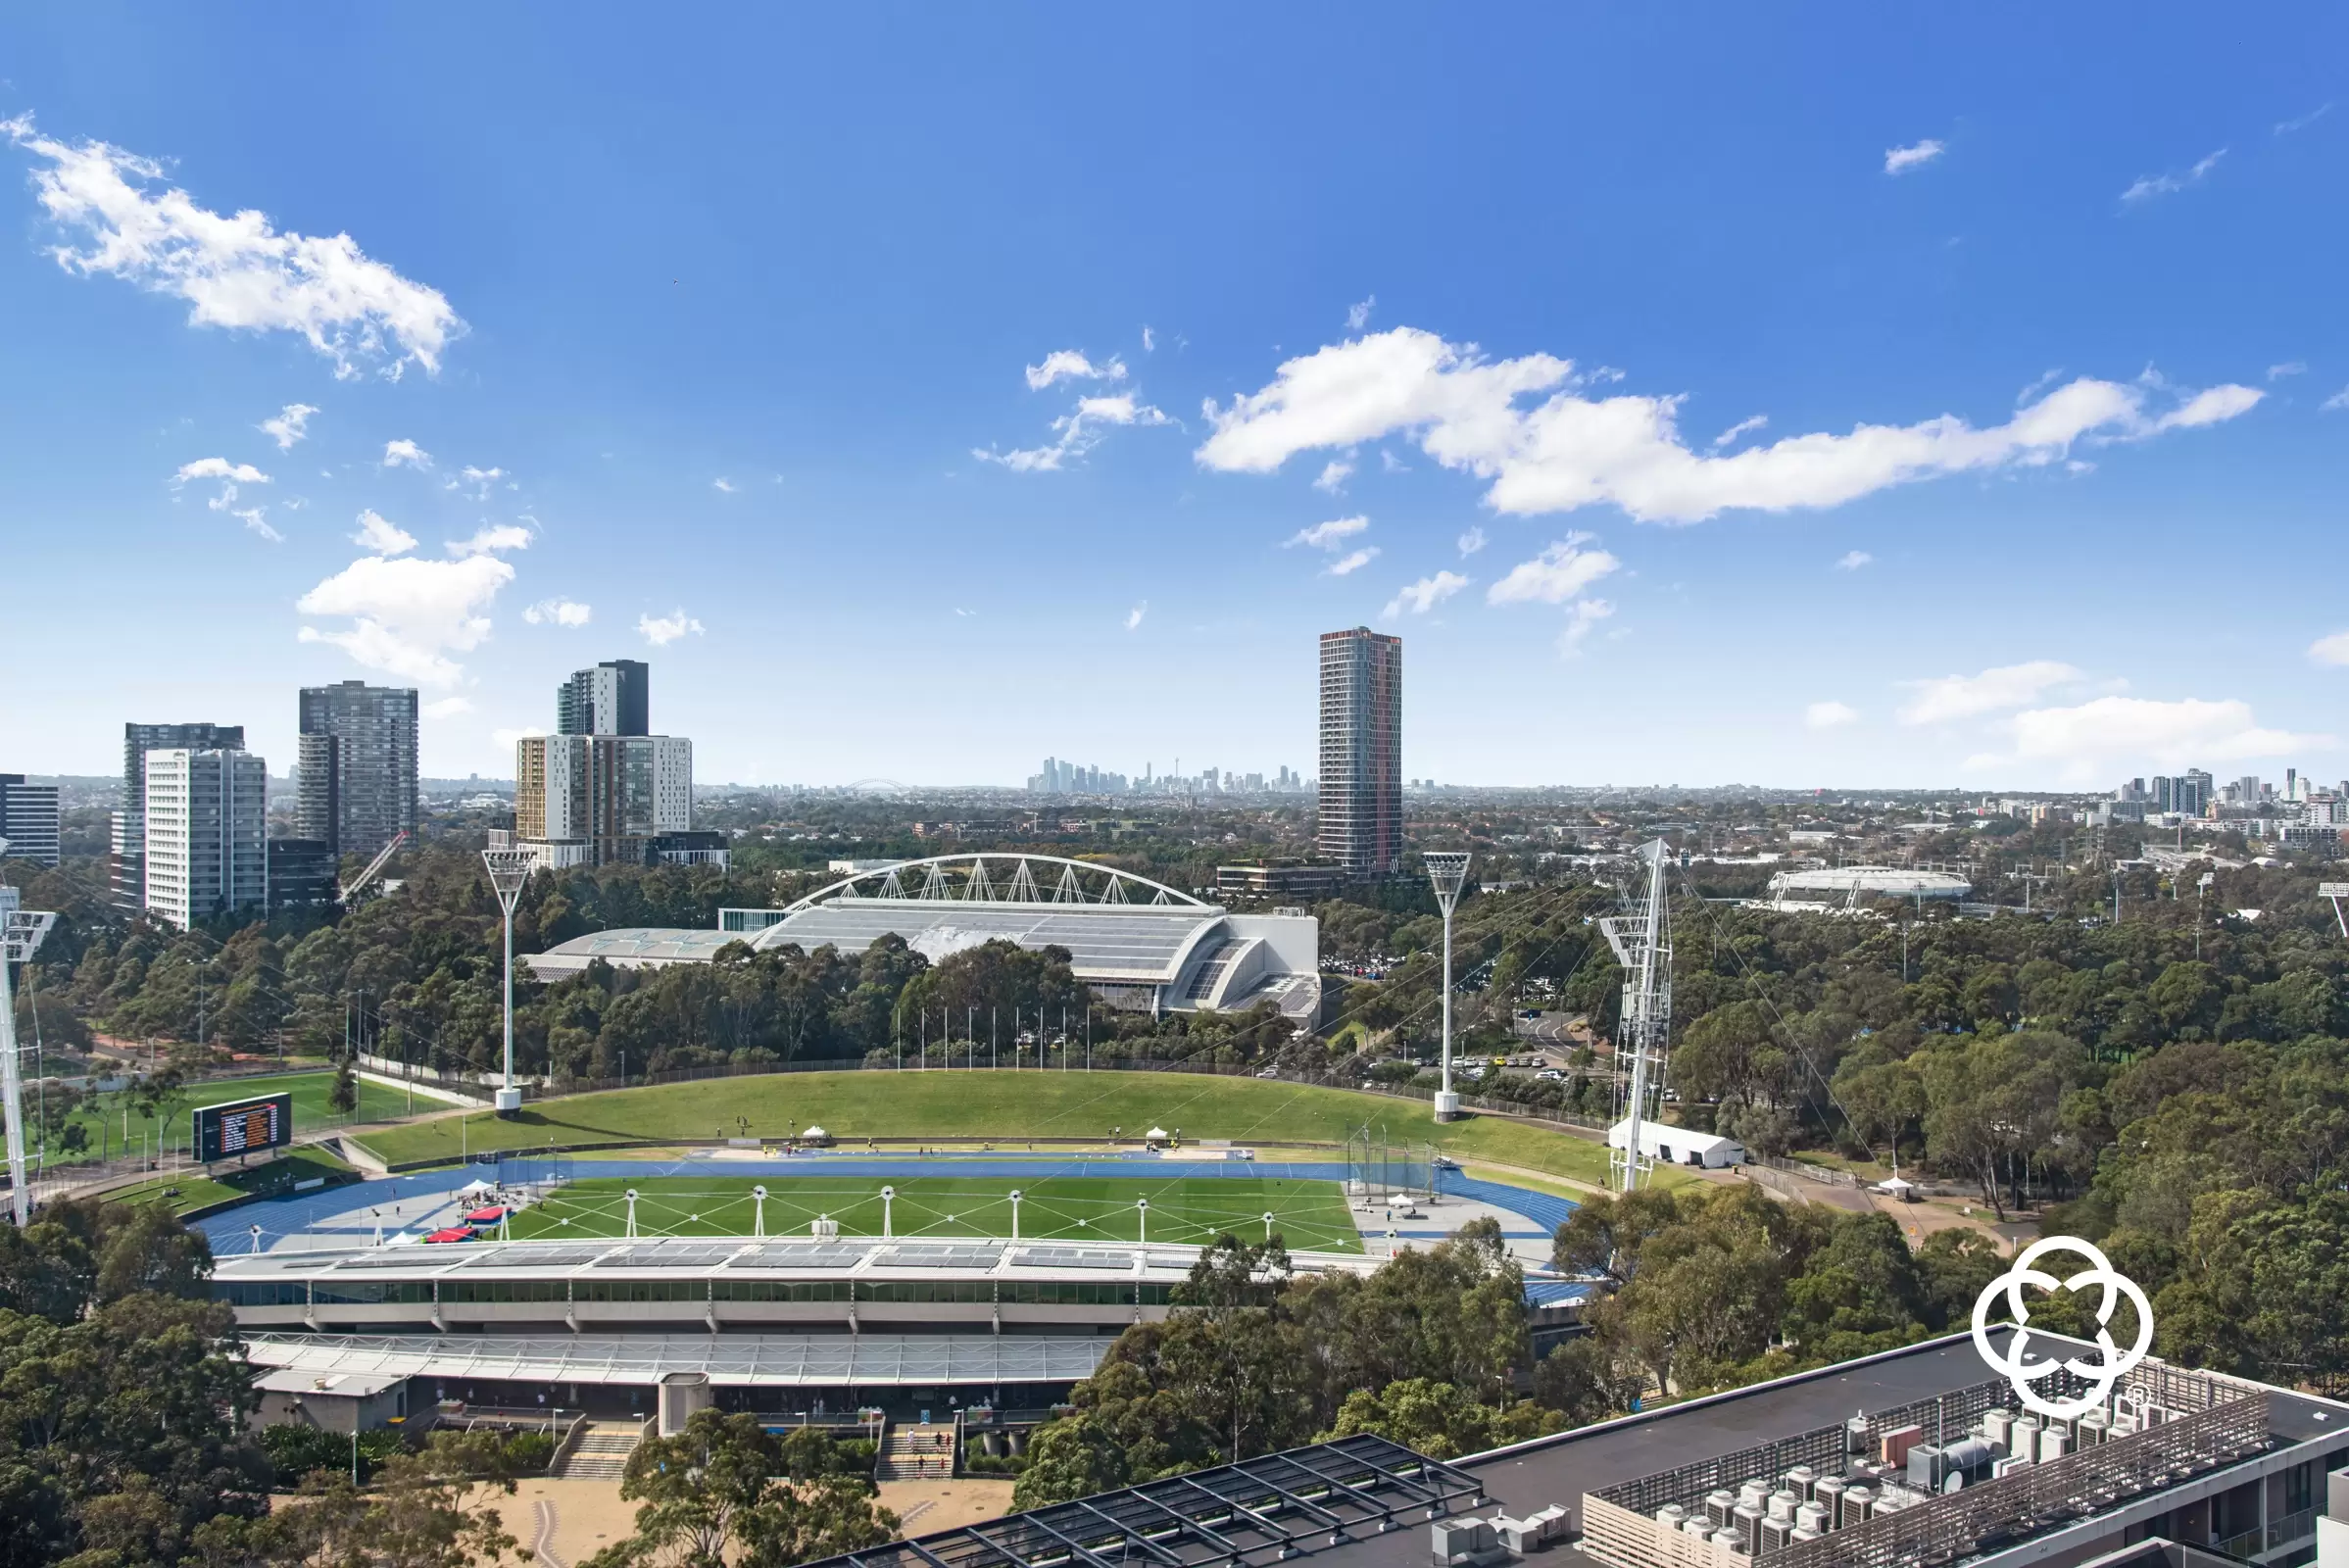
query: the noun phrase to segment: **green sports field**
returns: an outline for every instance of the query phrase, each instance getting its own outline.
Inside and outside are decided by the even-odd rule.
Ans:
[[[1148,1198],[1147,1234],[1150,1241],[1200,1246],[1226,1231],[1251,1241],[1263,1239],[1265,1213],[1274,1214],[1273,1231],[1297,1250],[1361,1251],[1361,1240],[1336,1182],[1248,1177],[1094,1178],[876,1177],[710,1179],[700,1177],[582,1180],[566,1185],[543,1202],[515,1213],[511,1223],[514,1239],[624,1236],[628,1188],[638,1191],[637,1221],[640,1236],[749,1236],[755,1227],[754,1186],[765,1185],[764,1222],[767,1235],[806,1237],[817,1217],[836,1219],[843,1235],[879,1236],[883,1229],[882,1186],[893,1187],[892,1231],[900,1239],[1010,1236],[1012,1213],[1008,1193],[1020,1190],[1019,1229],[1022,1239],[1072,1243],[1136,1242],[1143,1231],[1136,1200]]]
[[[1596,1140],[1496,1116],[1475,1115],[1439,1126],[1426,1102],[1245,1078],[1151,1072],[932,1071],[809,1072],[739,1077],[527,1102],[514,1121],[481,1114],[408,1123],[363,1140],[383,1160],[402,1163],[459,1159],[462,1152],[722,1140],[745,1134],[779,1139],[819,1123],[849,1147],[870,1137],[1013,1145],[1027,1138],[1104,1140],[1118,1127],[1127,1140],[1155,1124],[1186,1138],[1340,1144],[1366,1122],[1382,1125],[1396,1142],[1427,1140],[1454,1157],[1513,1165],[1594,1186],[1607,1180],[1607,1150]],[[1695,1179],[1674,1169],[1657,1173],[1669,1185]]]
[[[292,1095],[292,1121],[295,1134],[372,1120],[389,1120],[410,1114],[407,1093],[360,1080],[358,1112],[347,1116],[330,1110],[328,1101],[334,1074],[329,1071],[310,1071],[200,1082],[189,1087],[165,1117],[148,1118],[124,1109],[119,1096],[108,1095],[76,1111],[68,1121],[84,1126],[88,1147],[78,1154],[64,1154],[51,1138],[47,1163],[52,1166],[77,1159],[96,1160],[103,1143],[107,1153],[119,1156],[126,1146],[135,1154],[143,1146],[151,1151],[184,1152],[189,1140],[191,1111],[200,1107],[285,1092]],[[418,1098],[415,1107],[418,1113],[446,1107],[443,1103]],[[28,1102],[26,1120],[33,1122],[32,1107]]]

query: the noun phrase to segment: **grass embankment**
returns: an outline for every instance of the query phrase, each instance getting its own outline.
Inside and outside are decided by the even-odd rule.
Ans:
[[[891,1234],[900,1239],[999,1238],[1012,1234],[1011,1191],[1022,1192],[1017,1226],[1022,1239],[1078,1245],[1134,1244],[1146,1231],[1136,1200],[1148,1199],[1147,1234],[1150,1241],[1199,1246],[1226,1232],[1254,1240],[1264,1234],[1264,1214],[1293,1249],[1360,1252],[1360,1236],[1337,1182],[1303,1179],[1167,1176],[1156,1178],[1052,1177],[1032,1179],[969,1177],[850,1178],[599,1178],[576,1181],[512,1218],[514,1240],[626,1235],[627,1190],[637,1190],[636,1218],[640,1236],[743,1236],[753,1233],[756,1212],[753,1186],[766,1187],[763,1218],[768,1236],[803,1238],[818,1216],[835,1220],[845,1236],[880,1236],[884,1227],[883,1185],[896,1195],[886,1212]]]
[[[504,1122],[487,1113],[414,1123],[368,1135],[362,1141],[381,1158],[394,1163],[456,1159],[463,1152],[634,1142],[724,1140],[747,1134],[778,1141],[815,1124],[850,1146],[867,1137],[1010,1145],[1032,1138],[1108,1139],[1114,1127],[1128,1140],[1156,1125],[1177,1132],[1187,1143],[1204,1139],[1342,1143],[1368,1121],[1398,1142],[1428,1141],[1452,1157],[1516,1166],[1593,1186],[1605,1183],[1608,1152],[1597,1141],[1487,1114],[1439,1126],[1424,1102],[1251,1079],[1167,1073],[931,1071],[775,1074],[575,1096],[526,1103],[516,1119]]]
[[[240,1169],[223,1165],[210,1178],[194,1172],[156,1178],[105,1194],[106,1200],[136,1203],[157,1200],[167,1201],[179,1214],[243,1198],[270,1197],[290,1192],[300,1183],[319,1178],[330,1181],[353,1170],[350,1165],[320,1149],[305,1147],[288,1151],[285,1157]]]

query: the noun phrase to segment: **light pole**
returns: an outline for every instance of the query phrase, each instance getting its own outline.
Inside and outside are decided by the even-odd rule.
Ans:
[[[1452,928],[1455,906],[1471,859],[1471,854],[1458,852],[1423,853],[1423,860],[1444,917],[1441,1086],[1435,1102],[1435,1120],[1449,1123],[1459,1115],[1459,1095],[1452,1089],[1451,1072],[1452,1005]]]
[[[1009,1192],[1008,1199],[1011,1208],[1011,1240],[1015,1242],[1021,1240],[1019,1214],[1023,1194],[1021,1190],[1014,1189]]]
[[[17,889],[0,889],[0,1099],[4,1099],[4,1117],[11,1187],[11,1208],[15,1223],[22,1230],[29,1221],[25,1144],[22,1112],[22,1088],[11,983],[12,965],[28,961],[57,918],[53,912],[23,910],[17,907]],[[0,837],[0,857],[5,854],[10,841]]]
[[[1147,1197],[1136,1200],[1136,1207],[1138,1215],[1138,1241],[1140,1245],[1147,1246],[1147,1218],[1150,1205],[1150,1201]]]
[[[886,1185],[879,1192],[884,1204],[884,1221],[883,1240],[894,1240],[893,1209],[895,1194],[894,1187]]]
[[[484,851],[483,859],[504,915],[504,1083],[494,1096],[495,1114],[509,1120],[517,1116],[522,1097],[514,1080],[513,1004],[513,937],[514,913],[518,896],[527,881],[536,858],[533,852],[508,849]]]

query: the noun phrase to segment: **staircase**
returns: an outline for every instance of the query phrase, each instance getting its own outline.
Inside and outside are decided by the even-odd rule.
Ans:
[[[901,1426],[892,1424],[877,1469],[877,1479],[884,1481],[951,1480],[954,1469],[954,1427],[942,1424]]]
[[[555,1479],[593,1479],[617,1481],[623,1477],[628,1458],[641,1440],[641,1423],[633,1421],[590,1423],[572,1451],[565,1455],[552,1474]]]

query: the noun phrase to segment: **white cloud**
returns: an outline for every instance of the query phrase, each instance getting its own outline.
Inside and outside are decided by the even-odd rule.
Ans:
[[[433,459],[413,440],[402,438],[387,441],[380,466],[385,468],[408,466],[421,470],[431,468]]]
[[[1325,574],[1335,576],[1348,575],[1376,559],[1381,553],[1378,546],[1367,546],[1355,550],[1334,562],[1325,568]]]
[[[296,603],[307,615],[349,617],[350,627],[329,632],[304,625],[300,640],[337,645],[364,666],[392,673],[424,685],[444,688],[456,685],[464,670],[449,655],[472,651],[488,637],[492,626],[486,612],[499,591],[514,577],[513,565],[487,555],[447,562],[414,557],[360,559],[316,586]]]
[[[2250,707],[2240,700],[2197,700],[2164,701],[2107,696],[2075,707],[2032,710],[2016,714],[2009,725],[2018,759],[2065,761],[2073,771],[2083,771],[2102,760],[2147,759],[2158,766],[2268,757],[2333,745],[2332,737],[2297,734],[2256,726]]]
[[[492,742],[502,750],[512,751],[521,739],[542,736],[548,733],[544,728],[537,726],[525,726],[518,728],[500,728],[492,730]]]
[[[270,542],[283,542],[283,535],[266,521],[266,508],[255,507],[250,509],[232,510],[230,514],[239,518],[246,528]]]
[[[1755,415],[1733,425],[1714,438],[1709,444],[1709,449],[1716,451],[1733,443],[1742,436],[1766,427],[1769,422],[1767,416]]]
[[[2121,200],[2125,203],[2135,204],[2160,196],[2178,192],[2206,178],[2227,154],[2227,148],[2221,148],[2201,159],[2182,173],[2171,172],[2139,177],[2122,193]]]
[[[1926,139],[1910,145],[1885,149],[1884,171],[1886,174],[1897,175],[1922,167],[1941,157],[1945,150],[1943,143],[1935,139]]]
[[[473,704],[463,696],[453,696],[422,705],[421,711],[423,716],[437,719],[457,716],[473,711]]]
[[[1488,604],[1537,603],[1561,604],[1580,595],[1587,587],[1619,569],[1620,562],[1607,551],[1584,548],[1592,542],[1592,536],[1577,532],[1544,548],[1536,558],[1519,564],[1487,591]]]
[[[1572,657],[1578,654],[1582,643],[1598,622],[1613,615],[1616,609],[1611,602],[1603,599],[1582,599],[1568,606],[1568,621],[1558,638],[1558,648],[1562,657]]]
[[[2311,644],[2307,651],[2307,657],[2316,663],[2334,666],[2349,665],[2349,630],[2327,635]]]
[[[1152,328],[1146,323],[1142,328],[1141,335],[1143,346],[1146,352],[1154,352],[1155,338]]]
[[[1460,554],[1464,557],[1473,555],[1482,551],[1488,543],[1488,538],[1481,526],[1472,526],[1459,536],[1456,542]]]
[[[2306,373],[2308,367],[2305,362],[2293,361],[2271,365],[2266,371],[2267,379],[2271,381]]]
[[[1409,472],[1409,468],[1390,451],[1381,449],[1382,469],[1391,473]]]
[[[1147,614],[1149,607],[1148,602],[1144,601],[1131,609],[1125,618],[1125,629],[1131,632],[1137,630],[1143,622]]]
[[[2322,119],[2330,112],[2334,105],[2329,100],[2313,111],[2298,117],[2276,123],[2272,132],[2276,135],[2291,134],[2307,127]]]
[[[1356,515],[1322,522],[1300,530],[1284,543],[1284,548],[1299,546],[1334,551],[1346,540],[1367,529],[1370,525],[1367,515]]]
[[[37,198],[50,219],[88,239],[88,249],[56,246],[50,254],[70,272],[110,275],[189,303],[191,324],[242,329],[297,331],[346,378],[370,362],[395,377],[411,363],[436,373],[444,347],[465,327],[443,295],[366,256],[346,233],[318,238],[273,228],[266,215],[250,208],[227,216],[203,208],[182,188],[155,188],[165,175],[161,165],[101,141],[69,144],[38,135],[29,115],[0,122],[0,131],[47,164],[33,173]]]
[[[727,478],[720,476],[712,480],[713,488],[724,494],[736,494],[738,487]]]
[[[1412,438],[1438,462],[1490,482],[1484,499],[1499,512],[1532,515],[1610,502],[1640,521],[1694,522],[1734,508],[1773,511],[1835,506],[1896,484],[1964,471],[2051,465],[2078,441],[2136,439],[2239,414],[2261,396],[2250,388],[2223,386],[2201,393],[2166,415],[2151,406],[2164,389],[2082,377],[2046,393],[1999,425],[1978,428],[1949,414],[1907,426],[1860,424],[1846,434],[1807,433],[1715,457],[1691,451],[1677,430],[1678,396],[1589,396],[1571,362],[1542,354],[1496,362],[1418,328],[1398,327],[1285,362],[1264,389],[1203,410],[1214,431],[1196,453],[1200,465],[1219,471],[1268,472],[1301,451],[1349,448],[1395,433]]]
[[[2349,387],[2344,387],[2341,391],[2337,392],[2325,400],[2320,406],[2324,412],[2340,412],[2349,409]]]
[[[365,509],[358,514],[359,532],[351,537],[371,554],[379,556],[397,556],[413,550],[417,542],[415,536],[386,519],[370,509]]]
[[[1349,332],[1360,332],[1365,328],[1377,299],[1374,294],[1348,307],[1346,318],[1346,327]]]
[[[1469,586],[1472,579],[1446,570],[1440,571],[1406,586],[1385,608],[1382,613],[1385,618],[1395,618],[1407,610],[1413,613],[1424,614],[1434,607]]]
[[[1050,353],[1041,365],[1027,367],[1025,372],[1026,384],[1033,390],[1043,390],[1062,379],[1120,380],[1128,373],[1120,359],[1113,357],[1098,367],[1078,350],[1061,350]],[[1151,347],[1147,327],[1145,331],[1145,349]]]
[[[656,617],[649,614],[641,614],[636,629],[654,647],[663,647],[687,635],[703,635],[706,629],[699,620],[690,616],[680,608],[669,616]]]
[[[1834,564],[1836,569],[1847,571],[1856,570],[1873,563],[1874,559],[1870,553],[1854,549],[1838,559]]]
[[[198,460],[181,466],[175,472],[171,482],[174,489],[192,480],[215,480],[220,483],[220,492],[207,503],[209,509],[218,512],[227,512],[239,494],[241,484],[268,484],[272,482],[269,475],[249,465],[237,464],[223,458],[213,457]]]
[[[252,466],[232,463],[224,458],[214,457],[193,461],[176,470],[173,481],[176,485],[194,479],[217,479],[238,483],[270,483],[270,477]]]
[[[272,436],[281,452],[287,449],[307,437],[307,418],[320,411],[317,407],[299,403],[284,405],[277,416],[260,422],[257,428]]]
[[[1052,426],[1060,435],[1052,445],[999,453],[993,449],[972,449],[973,458],[997,464],[1016,472],[1057,471],[1098,445],[1110,426],[1160,425],[1173,422],[1161,410],[1139,402],[1132,393],[1081,397],[1074,411],[1053,420]]]
[[[2081,679],[2083,674],[2074,666],[2056,661],[2036,661],[1986,669],[1974,676],[1953,675],[1902,683],[1918,694],[1898,710],[1899,721],[1911,725],[1944,722],[2022,706],[2037,699],[2047,688]]]
[[[1813,729],[1827,729],[1844,726],[1857,722],[1860,716],[1854,709],[1838,701],[1823,701],[1809,704],[1805,710],[1804,720],[1806,727]]]
[[[1354,466],[1351,461],[1344,459],[1333,459],[1326,464],[1321,473],[1313,482],[1313,488],[1333,495],[1342,492],[1346,480],[1354,472]]]
[[[453,557],[470,557],[527,548],[534,537],[528,528],[513,524],[493,525],[486,523],[468,539],[445,541],[445,549]]]
[[[457,490],[471,486],[475,502],[486,502],[493,487],[500,481],[508,478],[506,470],[498,466],[483,468],[466,464],[461,470],[459,476],[446,482],[445,489]]]
[[[2196,428],[2229,420],[2252,409],[2267,395],[2263,392],[2243,385],[2228,384],[2206,389],[2195,394],[2180,406],[2157,417],[2150,428],[2155,432],[2185,428]]]
[[[584,626],[590,623],[593,612],[588,605],[560,598],[554,598],[537,602],[523,609],[522,617],[529,625],[547,624],[569,628]]]

